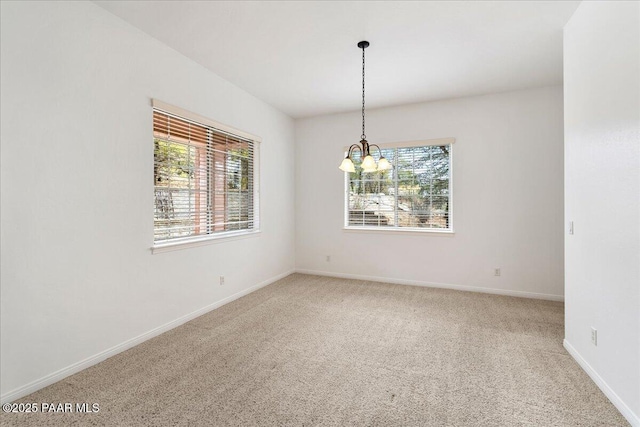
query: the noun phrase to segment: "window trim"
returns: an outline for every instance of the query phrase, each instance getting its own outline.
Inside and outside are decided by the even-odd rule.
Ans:
[[[213,127],[224,132],[232,134],[243,138],[252,140],[256,143],[261,143],[263,138],[210,119],[195,113],[189,111],[155,99],[151,99],[151,105],[153,108],[165,111],[168,113],[172,114],[209,126]]]
[[[443,235],[451,235],[455,234],[454,221],[454,204],[453,199],[454,195],[453,186],[453,158],[454,146],[456,139],[452,137],[434,139],[381,143],[377,144],[382,149],[415,147],[420,146],[437,146],[450,145],[449,160],[449,221],[450,225],[449,229],[420,228],[414,227],[385,227],[357,226],[349,225],[349,173],[345,171],[344,176],[343,200],[344,202],[343,211],[344,216],[343,229],[344,232],[368,232],[394,234],[420,234]],[[348,147],[344,147],[344,156],[348,150]]]
[[[177,240],[154,245],[151,248],[151,252],[154,254],[167,252],[195,247],[199,247],[222,242],[222,241],[239,240],[252,237],[257,237],[262,231],[257,229],[255,230],[242,230],[225,232],[224,234],[215,234],[200,236],[187,237],[182,240]]]
[[[159,243],[154,242],[152,237],[151,253],[155,254],[218,243],[225,241],[236,240],[252,237],[257,237],[261,234],[260,223],[261,204],[260,195],[260,149],[262,138],[252,134],[232,127],[156,99],[151,99],[151,115],[153,116],[154,109],[163,111],[219,130],[242,138],[251,140],[254,144],[253,155],[253,199],[254,215],[253,220],[254,228],[246,230],[234,230],[204,235],[189,236]],[[153,140],[153,125],[151,131]],[[153,123],[153,119],[149,122]]]

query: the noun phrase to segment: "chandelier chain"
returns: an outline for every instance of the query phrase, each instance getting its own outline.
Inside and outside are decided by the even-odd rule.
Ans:
[[[363,45],[362,50],[362,132],[361,139],[366,141],[365,126],[365,48]]]

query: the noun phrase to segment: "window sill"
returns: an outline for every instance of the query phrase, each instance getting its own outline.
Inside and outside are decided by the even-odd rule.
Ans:
[[[397,228],[367,227],[345,226],[342,231],[349,232],[363,232],[372,233],[395,234],[409,234],[422,235],[426,234],[436,236],[453,236],[456,232],[452,229],[443,230],[441,229],[432,229],[410,228]]]
[[[260,230],[255,230],[249,231],[230,232],[219,235],[210,235],[197,237],[157,244],[152,246],[151,249],[152,254],[162,253],[172,251],[202,246],[229,241],[238,240],[256,237],[261,233]]]

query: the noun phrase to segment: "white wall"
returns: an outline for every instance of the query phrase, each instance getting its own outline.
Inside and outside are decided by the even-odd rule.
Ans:
[[[561,299],[563,294],[563,119],[562,88],[558,86],[522,91],[367,111],[367,134],[370,143],[419,140],[446,137],[456,137],[453,152],[453,211],[454,235],[343,231],[344,176],[338,169],[345,147],[360,140],[360,112],[296,120],[296,268],[305,271],[347,276],[370,277],[403,283],[434,283],[478,290],[485,288],[498,292]],[[493,268],[502,268],[502,277],[494,277]],[[331,255],[331,262],[326,262],[326,255]],[[376,89],[370,88],[371,97]]]
[[[190,313],[294,269],[294,172],[286,166],[293,162],[294,121],[90,2],[1,2],[1,186],[1,392],[5,400],[29,385],[50,375]],[[261,162],[261,235],[153,256],[150,251],[153,238],[153,159],[151,98],[156,98],[262,137]],[[225,287],[218,286],[218,275],[226,275]]]
[[[565,28],[564,52],[565,96],[565,222],[574,221],[575,234],[566,236],[565,256],[566,264],[566,336],[565,345],[630,421],[640,427],[640,289],[640,4],[636,2],[582,2]],[[591,344],[591,326],[598,330],[598,347]]]

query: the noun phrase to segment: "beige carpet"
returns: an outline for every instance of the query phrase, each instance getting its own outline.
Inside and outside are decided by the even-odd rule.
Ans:
[[[321,425],[350,426],[612,426],[629,425],[563,348],[563,304],[555,302],[295,274],[20,400],[24,402],[98,402],[101,408],[97,414],[1,414],[3,425],[97,425],[306,426]]]

